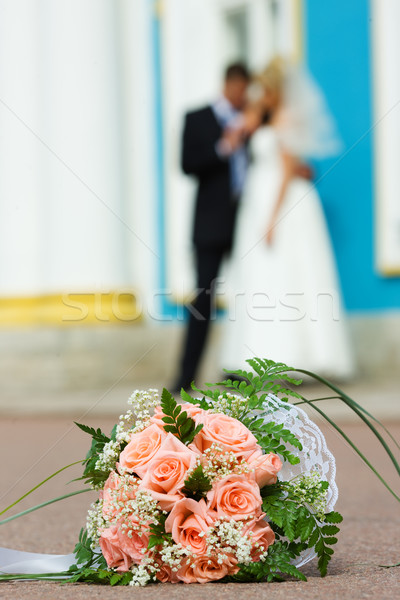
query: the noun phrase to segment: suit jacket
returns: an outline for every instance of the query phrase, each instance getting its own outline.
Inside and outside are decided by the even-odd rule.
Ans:
[[[187,114],[185,120],[182,151],[182,168],[185,173],[196,177],[198,181],[193,228],[193,241],[196,246],[207,247],[216,247],[229,249],[232,245],[237,207],[237,201],[232,197],[231,188],[229,159],[223,159],[217,153],[215,147],[222,134],[222,128],[216,119],[213,108],[209,106]]]

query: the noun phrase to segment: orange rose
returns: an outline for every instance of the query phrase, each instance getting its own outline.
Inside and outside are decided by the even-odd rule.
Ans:
[[[131,473],[136,473],[139,477],[143,477],[148,467],[150,461],[160,447],[162,442],[166,435],[162,429],[153,424],[142,431],[131,435],[130,441],[120,455],[119,464],[122,468]]]
[[[222,556],[222,560],[217,556],[201,555],[192,560],[192,558],[185,560],[177,574],[179,580],[185,583],[206,583],[221,579],[226,576],[237,573],[239,569],[237,565],[237,561],[235,557],[231,555]]]
[[[203,428],[197,435],[194,441],[195,446],[203,453],[214,443],[218,444],[226,451],[232,452],[239,458],[246,458],[259,448],[255,437],[241,422],[236,419],[220,413],[215,414],[211,413],[206,413],[203,421]]]
[[[181,489],[183,488],[188,470],[194,467],[196,462],[196,453],[189,449],[172,434],[168,433],[151,461],[143,478],[139,485],[139,488],[148,490],[159,503],[162,510],[170,511],[176,502],[182,498]]]
[[[239,520],[249,516],[257,516],[260,514],[262,501],[259,487],[253,477],[248,475],[229,475],[218,481],[214,485],[207,495],[210,510],[216,510],[218,518],[226,516]]]
[[[282,461],[275,453],[268,453],[249,460],[249,465],[251,469],[254,469],[255,479],[260,488],[276,483],[277,479],[277,474],[282,467]]]
[[[255,560],[259,555],[267,550],[269,546],[273,544],[275,540],[275,535],[269,524],[264,519],[266,513],[262,513],[258,518],[248,523],[243,532],[244,535],[249,535],[253,543],[253,548],[252,555]]]
[[[186,548],[190,546],[191,551],[197,555],[206,553],[206,536],[209,526],[212,521],[205,502],[203,499],[198,502],[192,499],[184,498],[175,504],[165,523],[165,532],[172,533],[172,537],[176,544],[181,544]]]

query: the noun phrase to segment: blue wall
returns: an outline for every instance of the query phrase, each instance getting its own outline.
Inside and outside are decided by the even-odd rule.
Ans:
[[[304,0],[305,56],[310,70],[323,89],[331,109],[335,116],[345,147],[341,156],[335,159],[325,160],[316,164],[317,177],[324,177],[318,186],[326,213],[336,253],[346,307],[351,311],[364,311],[400,308],[400,278],[384,278],[375,271],[374,261],[373,134],[370,130],[373,124],[370,22],[369,0]],[[327,172],[339,158],[338,164],[328,173]]]

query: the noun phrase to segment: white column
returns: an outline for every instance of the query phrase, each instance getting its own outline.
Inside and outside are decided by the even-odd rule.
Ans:
[[[399,167],[400,145],[400,72],[398,66],[398,57],[400,53],[400,39],[398,29],[400,21],[400,3],[396,0],[373,0],[372,7],[374,118],[376,125],[374,129],[375,171],[376,218],[377,228],[376,236],[377,246],[377,266],[382,273],[389,275],[400,274],[400,174]]]
[[[130,276],[143,301],[146,297],[151,302],[154,289],[158,287],[161,258],[161,250],[158,238],[158,230],[163,224],[158,221],[159,217],[156,198],[157,172],[156,150],[157,148],[155,114],[153,44],[152,33],[153,3],[149,0],[117,0],[119,53],[122,58],[121,69],[122,93],[123,98],[122,115],[124,126],[122,134],[123,152],[124,187],[127,221],[131,230],[127,237],[127,247],[129,255],[129,270]]]
[[[128,268],[129,256],[127,241],[132,234],[132,225],[126,212],[127,198],[123,195],[121,187],[121,84],[115,15],[115,3],[111,0],[0,0],[0,295],[33,295],[45,293],[108,291],[133,284]]]
[[[0,5],[1,12],[0,17],[0,296],[31,293],[37,293],[39,284],[41,237],[40,233],[41,201],[41,192],[38,165],[38,151],[40,143],[30,129],[37,131],[39,127],[39,102],[40,68],[38,53],[38,15],[35,3],[30,0],[1,0]]]
[[[43,258],[44,274],[42,285],[51,291],[64,291],[73,292],[115,289],[128,283],[126,272],[126,240],[128,227],[121,187],[120,161],[121,107],[119,72],[116,51],[116,36],[113,0],[39,0],[38,5],[40,26],[41,92],[41,134],[49,149],[41,150],[41,162],[46,220],[42,223],[48,251]]]

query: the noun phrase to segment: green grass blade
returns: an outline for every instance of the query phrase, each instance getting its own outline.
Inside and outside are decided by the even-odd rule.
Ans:
[[[339,388],[324,378],[311,372],[306,370],[298,369],[299,373],[304,373],[322,383],[340,395],[343,402],[357,414],[360,418],[370,429],[380,442],[386,451],[398,474],[400,475],[400,466],[386,442],[374,426],[367,418],[366,414],[369,416],[363,407],[348,396]],[[383,427],[381,423],[374,418],[379,425]]]
[[[73,496],[83,493],[93,491],[91,488],[87,488],[81,490],[75,491],[52,499],[39,504],[35,506],[25,510],[12,516],[0,521],[0,526],[15,519],[37,510],[51,504]]]
[[[385,426],[383,423],[382,423],[375,417],[370,413],[363,407],[359,404],[361,410],[369,417],[381,427],[385,432],[397,448],[400,450],[400,445],[391,433]],[[335,399],[343,401],[343,397],[339,395],[334,396],[330,396],[319,398],[315,398],[310,400],[310,402],[318,402],[326,400],[335,400]],[[306,403],[302,400],[293,403],[293,405],[300,405]]]
[[[64,582],[69,578],[73,576],[73,574],[67,572],[38,574],[8,574],[0,572],[0,581],[26,580],[45,580],[56,582]]]
[[[0,516],[12,508],[29,495],[48,481],[63,471],[73,466],[78,464],[82,464],[84,462],[81,460],[72,463],[58,470],[49,476],[26,493],[10,505],[0,512]]]
[[[305,403],[309,404],[313,409],[317,412],[329,423],[330,423],[347,442],[360,457],[363,461],[373,472],[378,478],[381,482],[396,499],[400,502],[400,498],[389,485],[369,461],[352,441],[339,426],[322,411],[319,407],[314,405],[312,401],[305,399],[307,398],[302,397]]]

